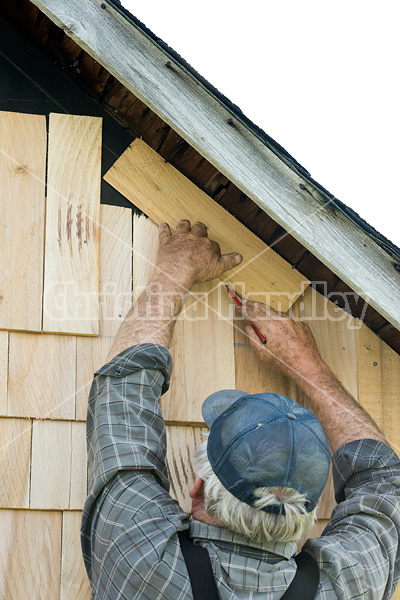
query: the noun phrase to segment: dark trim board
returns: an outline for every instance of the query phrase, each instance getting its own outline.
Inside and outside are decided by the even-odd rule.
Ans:
[[[133,140],[133,136],[116,121],[99,105],[86,94],[8,23],[0,16],[0,110],[33,114],[43,114],[47,115],[51,112],[98,116],[103,118],[102,177]],[[102,178],[101,203],[121,206],[135,210],[132,204]]]

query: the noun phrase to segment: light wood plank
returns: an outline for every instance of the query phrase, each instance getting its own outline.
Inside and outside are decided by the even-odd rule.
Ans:
[[[174,367],[169,391],[162,397],[161,405],[165,421],[172,423],[204,423],[201,412],[202,403],[207,396],[219,390],[235,388],[235,373],[231,301],[222,283],[216,288],[213,281],[193,286],[192,293],[186,301],[184,309],[175,326],[171,347]]]
[[[358,357],[358,376],[359,400],[364,409],[371,415],[387,437],[389,442],[396,452],[400,454],[400,412],[399,404],[400,390],[400,356],[363,323],[358,333],[357,343]]]
[[[61,512],[50,512],[19,510],[0,510],[0,600],[17,600],[25,598],[32,600],[41,600],[45,599],[58,600],[60,596],[61,533],[62,521]]]
[[[86,423],[71,423],[71,471],[70,494],[69,508],[81,510],[87,495],[87,464],[86,441]]]
[[[0,270],[0,328],[40,331],[42,320],[43,258],[44,223],[45,215],[45,178],[47,138],[45,116],[0,112],[0,179],[2,183],[0,198],[0,254],[2,258],[2,266]]]
[[[194,455],[197,446],[207,439],[203,434],[208,428],[173,426],[167,426],[167,452],[166,461],[168,474],[171,484],[170,494],[186,512],[190,513],[191,509],[191,501],[189,494],[195,480]]]
[[[87,405],[90,388],[93,378],[94,372],[106,362],[108,352],[119,327],[132,303],[132,210],[119,207],[101,205],[100,251],[100,334],[98,338],[82,337],[77,337],[77,379],[76,402],[76,419],[86,420]]]
[[[43,329],[47,332],[95,335],[99,334],[99,234],[101,135],[102,119],[95,117],[84,117],[72,115],[51,114],[49,129],[48,189],[46,219],[44,298]]]
[[[29,504],[30,468],[31,439],[32,435],[32,421],[26,420],[7,418],[0,418],[0,425],[0,508],[27,508]]]
[[[8,397],[8,414],[13,416],[60,419],[75,419],[76,340],[75,336],[67,336],[10,332],[10,339],[9,384]]]
[[[133,255],[133,287],[134,299],[136,300],[140,294],[149,282],[155,265],[158,249],[158,227],[152,220],[143,215],[134,214],[133,221],[133,226],[134,230],[133,241],[134,250]]]
[[[0,331],[0,415],[7,415],[7,400],[8,378],[8,361],[9,339],[9,333],[6,331]]]
[[[334,304],[313,288],[309,287],[293,308],[293,312],[310,326],[322,357],[344,386],[356,400],[358,395],[357,374],[357,352],[356,335],[361,323],[342,309]]]
[[[90,389],[95,371],[106,363],[107,356],[113,341],[113,337],[100,337],[96,338],[84,337],[77,337],[77,374],[76,397],[76,412],[75,416],[76,420],[86,421],[87,415],[87,408]]]
[[[246,294],[264,301],[274,307],[286,311],[302,292],[308,283],[305,277],[290,265],[223,208],[214,201],[141,140],[136,139],[111,168],[105,176],[107,181],[158,224],[163,221],[168,221],[173,228],[181,218],[205,222],[209,230],[209,236],[219,242],[222,253],[236,251],[241,253],[244,259],[242,264],[223,278],[230,281],[233,286],[238,286]]]
[[[68,509],[70,504],[71,460],[71,423],[64,421],[33,421],[32,457],[30,508],[50,509]]]
[[[100,335],[106,337],[115,336],[121,323],[132,304],[132,209],[121,207],[102,205],[101,210],[100,249]]]
[[[172,59],[173,69],[166,69],[165,65],[172,57],[136,25],[121,17],[120,13],[110,7],[107,11],[101,10],[98,0],[86,0],[84,8],[79,0],[71,0],[67,3],[51,0],[32,0],[35,4],[92,56],[167,123],[205,158],[309,250],[396,327],[400,329],[400,277],[393,271],[393,258],[378,246],[359,226],[347,217],[325,191],[312,180],[307,172],[267,139],[260,140],[259,133],[253,130],[237,115],[233,115],[233,126],[229,124],[232,114],[229,108],[181,65]]]
[[[80,539],[81,511],[65,511],[63,514],[62,539],[61,583],[61,589],[60,600],[90,600],[91,590],[89,582],[84,565],[81,548]]]

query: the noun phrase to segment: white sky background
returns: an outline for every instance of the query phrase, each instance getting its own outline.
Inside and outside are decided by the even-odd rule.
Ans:
[[[220,0],[202,0],[198,2],[187,0],[140,0],[122,0],[123,5],[184,58],[203,76],[243,110],[245,115],[263,129],[299,161],[321,185],[355,210],[381,233],[400,247],[400,183],[397,176],[400,171],[400,0],[250,0],[239,2]]]

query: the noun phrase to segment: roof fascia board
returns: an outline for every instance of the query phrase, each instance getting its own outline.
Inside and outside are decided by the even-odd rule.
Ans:
[[[289,233],[301,243],[392,324],[400,330],[400,273],[395,270],[395,261],[364,232],[336,207],[332,199],[327,198],[302,175],[297,173],[251,132],[235,117],[183,67],[177,63],[152,39],[108,4],[95,0],[32,0],[32,2],[123,84],[147,105]]]

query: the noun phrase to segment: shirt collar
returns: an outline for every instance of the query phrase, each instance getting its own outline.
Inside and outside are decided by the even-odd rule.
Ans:
[[[221,542],[223,542],[225,548],[228,547],[233,554],[240,554],[240,546],[254,549],[255,555],[259,554],[261,559],[261,555],[268,558],[268,555],[274,555],[270,558],[277,557],[277,556],[288,560],[294,556],[297,552],[297,546],[295,542],[279,542],[275,541],[267,542],[256,542],[240,534],[232,532],[225,528],[209,525],[194,519],[190,521],[190,536],[195,539],[207,541]]]

